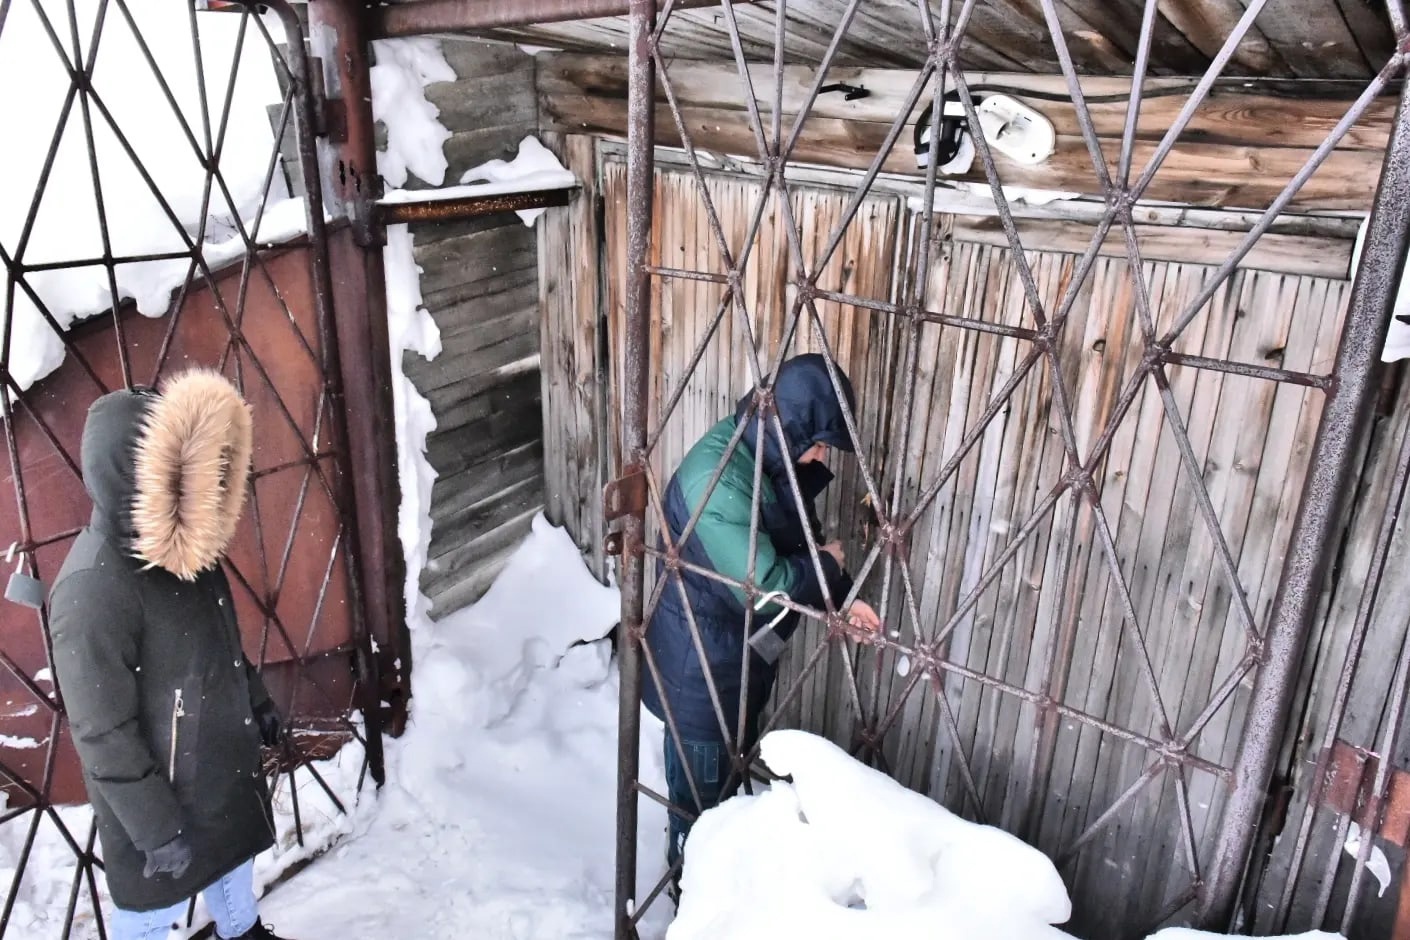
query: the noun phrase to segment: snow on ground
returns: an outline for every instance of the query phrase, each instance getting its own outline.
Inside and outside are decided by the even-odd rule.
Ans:
[[[618,620],[618,593],[592,579],[570,537],[541,518],[481,602],[413,634],[416,667],[410,727],[402,739],[388,742],[388,783],[366,830],[275,891],[263,904],[266,917],[283,934],[306,940],[383,937],[583,940],[612,936],[617,680],[606,634]],[[640,844],[644,879],[659,877],[664,849],[664,814],[659,810],[644,819]],[[643,730],[648,785],[660,786],[659,724]],[[658,922],[646,934],[660,936]]]
[[[969,822],[854,759],[828,740],[800,731],[774,731],[761,741],[762,758],[772,772],[786,778],[756,796],[739,796],[702,815],[687,844],[680,915],[669,928],[666,940],[774,940],[781,937],[805,937],[809,940],[893,940],[922,937],[932,940],[1059,940],[1072,936],[1056,927],[1071,916],[1071,901],[1056,869],[1047,857],[1002,830]],[[1194,940],[1215,935],[1175,927],[1157,934],[1149,940]],[[1334,934],[1310,933],[1293,940],[1336,940]]]
[[[826,739],[798,731],[776,731],[763,738],[762,757],[773,773],[792,777],[753,797],[738,797],[701,816],[687,846],[680,915],[668,933],[668,940],[750,940],[791,936],[822,940],[878,940],[922,936],[939,940],[1002,937],[1008,940],[1044,940],[1069,936],[1051,925],[1067,921],[1072,909],[1061,878],[1048,858],[1002,830],[972,824],[854,759]]]
[[[98,12],[107,12],[93,67],[92,87],[172,210],[168,214],[96,104],[91,107],[99,187],[95,190],[81,105],[74,103],[53,152],[53,166],[21,260],[30,265],[98,259],[104,256],[99,195],[115,257],[188,251],[188,240],[202,237],[206,261],[215,267],[244,253],[233,222],[237,216],[251,229],[265,193],[265,178],[274,143],[266,105],[281,99],[266,41],[252,23],[240,43],[241,15],[197,14],[203,69],[198,76],[186,0],[148,0],[127,5],[185,120],[173,111],[124,13],[99,0],[76,0],[77,34],[86,59]],[[67,0],[9,4],[0,31],[0,88],[25,90],[22,94],[0,94],[0,126],[30,130],[7,138],[0,201],[0,242],[13,257],[28,226],[32,196],[39,190],[69,87],[66,65],[49,38],[50,27],[73,58]],[[21,390],[53,371],[63,362],[64,347],[41,316],[31,290],[61,327],[111,308],[114,298],[106,267],[97,263],[71,269],[31,270],[14,288],[12,373]],[[117,264],[115,278],[118,298],[131,298],[144,316],[164,316],[173,291],[185,281],[190,262],[170,259]],[[208,150],[201,98],[203,80],[213,115],[209,132],[212,145],[220,138],[219,114],[225,100],[233,63],[238,63],[229,118],[220,147],[219,167],[230,197],[216,186],[203,213],[205,171],[198,150]],[[277,171],[257,241],[278,242],[304,229],[302,200],[291,200]],[[277,42],[283,37],[273,15],[264,18]],[[0,270],[0,296],[9,291],[8,275]]]
[[[298,808],[303,830],[303,845],[299,844],[289,777],[281,776],[272,797],[278,837],[275,846],[256,859],[256,890],[273,882],[295,865],[319,854],[338,840],[364,829],[375,806],[370,781],[364,783],[363,793],[359,795],[362,755],[360,746],[348,746],[332,759],[317,763],[318,772],[349,813],[341,813],[307,771],[297,772]],[[64,936],[63,924],[76,872],[74,853],[51,815],[41,816],[10,921],[14,936],[42,940]],[[34,816],[29,815],[0,827],[0,884],[13,885]],[[90,831],[92,816],[89,806],[58,807],[53,811],[73,839],[84,844]],[[96,940],[99,936],[87,889],[80,892],[72,940]],[[198,904],[191,933],[210,923],[203,902]],[[111,904],[101,872],[95,874],[103,909],[111,911]],[[5,809],[5,796],[0,793],[0,813]],[[173,937],[185,937],[189,931],[173,932]]]

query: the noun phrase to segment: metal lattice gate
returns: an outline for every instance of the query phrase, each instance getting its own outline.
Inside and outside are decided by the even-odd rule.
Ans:
[[[201,0],[0,1],[0,58],[41,64],[31,76],[60,90],[58,107],[22,130],[46,145],[32,177],[8,180],[26,204],[16,223],[0,231],[5,297],[0,369],[6,452],[14,499],[0,504],[0,530],[18,569],[51,580],[88,513],[77,446],[88,404],[108,390],[149,383],[194,364],[217,368],[239,386],[254,410],[256,442],[248,512],[227,563],[245,641],[293,732],[281,752],[265,755],[277,800],[295,818],[290,837],[302,844],[311,801],[343,813],[348,792],[339,793],[314,763],[352,741],[363,756],[354,777],[382,775],[377,691],[356,566],[359,534],[349,495],[347,437],[329,268],[330,250],[314,138],[320,115],[300,18],[281,0],[250,6]],[[105,937],[100,850],[85,812],[60,807],[84,801],[77,760],[67,733],[61,691],[53,683],[46,613],[0,605],[0,790],[0,868],[11,875],[0,917],[0,937]],[[250,103],[243,84],[251,70],[269,70],[275,101]],[[94,286],[85,303],[76,303],[57,279]],[[269,142],[251,163],[251,116]],[[168,133],[155,147],[150,137],[159,125]],[[73,316],[97,315],[70,330]],[[57,924],[43,912],[65,911]]]
[[[622,466],[609,490],[608,519],[622,524],[610,543],[622,553],[623,617],[617,936],[626,939],[663,892],[672,872],[651,885],[636,885],[638,801],[668,802],[638,780],[640,691],[661,673],[642,637],[663,592],[675,591],[690,609],[680,576],[686,569],[760,597],[751,581],[693,567],[664,533],[665,451],[696,373],[720,362],[727,333],[747,366],[742,387],[781,442],[785,431],[771,405],[772,378],[782,361],[807,346],[826,355],[839,399],[837,305],[895,324],[890,380],[866,377],[886,424],[872,435],[848,409],[858,483],[877,519],[861,548],[854,594],[874,601],[887,628],[879,637],[856,637],[839,613],[853,598],[830,598],[822,611],[789,605],[814,625],[764,730],[775,727],[826,659],[840,666],[854,753],[881,763],[897,752],[898,719],[925,696],[967,815],[996,821],[959,728],[955,702],[965,688],[1010,701],[1035,732],[996,772],[1009,781],[1003,823],[1038,841],[1053,810],[1046,798],[1060,736],[1072,728],[1125,755],[1119,786],[1084,811],[1084,823],[1041,844],[1053,856],[1076,864],[1142,800],[1152,801],[1128,839],[1166,857],[1146,868],[1140,909],[1120,909],[1114,924],[1089,914],[1086,928],[1137,936],[1179,916],[1222,927],[1232,920],[1286,726],[1306,639],[1336,547],[1348,488],[1377,389],[1377,364],[1410,227],[1410,122],[1396,121],[1356,281],[1332,338],[1335,355],[1300,369],[1189,347],[1189,330],[1217,315],[1234,275],[1369,106],[1399,80],[1406,63],[1406,19],[1398,0],[1387,8],[1398,46],[1313,153],[1192,289],[1172,299],[1150,281],[1133,207],[1146,193],[1249,31],[1270,4],[1248,2],[1172,122],[1141,165],[1135,136],[1159,3],[1146,1],[1124,129],[1111,153],[1102,149],[1054,0],[1035,9],[1063,72],[1103,207],[1060,278],[1043,277],[1013,211],[991,146],[977,133],[974,141],[1002,230],[1004,276],[1017,286],[1019,317],[940,307],[933,270],[944,240],[940,214],[919,212],[890,297],[830,285],[829,268],[916,112],[954,90],[971,127],[981,126],[966,66],[966,28],[980,6],[974,2],[915,3],[910,28],[926,62],[869,168],[822,234],[798,212],[799,185],[791,163],[829,68],[862,2],[848,3],[792,123],[783,108],[790,39],[784,1],[773,5],[777,24],[771,85],[747,61],[733,2],[721,3],[717,21],[734,54],[760,181],[745,226],[722,225],[714,184],[671,75],[672,4],[632,3],[623,243],[612,271],[625,270],[615,348]],[[1316,434],[1301,466],[1301,498],[1288,510],[1285,553],[1266,603],[1256,604],[1190,429],[1200,420],[1172,375],[1179,370],[1308,391]],[[1209,582],[1224,600],[1217,623],[1192,615],[1183,645],[1211,649],[1208,690],[1196,700],[1172,701],[1162,651],[1147,642],[1152,614],[1133,601],[1134,562],[1120,547],[1120,519],[1107,496],[1113,447],[1141,413],[1154,419],[1187,500],[1190,524],[1209,545]],[[1025,514],[1012,520],[962,591],[922,606],[917,526],[1030,382],[1042,382],[1061,459]],[[916,436],[917,386],[928,336],[948,331],[998,338],[1019,349],[1012,368],[964,418],[942,467],[921,480],[905,466]],[[1108,237],[1122,246],[1134,327],[1125,334],[1124,367],[1096,426],[1073,390],[1070,337]],[[1017,678],[984,662],[971,662],[951,642],[1030,541],[1040,534],[1054,545],[1031,576],[1051,594],[1011,628],[1031,645],[1033,666]],[[673,265],[661,247],[671,211],[652,212],[662,186],[654,171],[655,121],[673,121],[710,245],[690,268]],[[1069,696],[1075,643],[1102,623],[1138,708],[1134,714]],[[686,326],[692,352],[663,383],[658,321],[662,294],[681,281],[715,286],[709,311]],[[765,224],[782,231],[788,298],[780,330],[761,337],[751,294]],[[1084,622],[1083,581],[1090,566],[1105,578],[1106,611]],[[758,749],[743,753],[711,683],[721,735],[735,744],[733,778],[745,777]],[[938,116],[932,130],[922,207],[935,205]],[[872,682],[903,659],[905,681]],[[1355,916],[1359,875],[1343,906],[1346,924]],[[756,485],[751,538],[758,535],[760,498]],[[666,702],[669,741],[681,739]],[[737,432],[711,483],[741,442]],[[1317,313],[1340,306],[1323,294]],[[1211,726],[1225,737],[1206,748]]]

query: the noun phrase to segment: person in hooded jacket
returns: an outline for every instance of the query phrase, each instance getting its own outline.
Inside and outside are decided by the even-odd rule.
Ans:
[[[116,940],[160,940],[183,917],[188,898],[203,891],[220,940],[280,940],[259,920],[252,882],[253,857],[273,844],[274,831],[259,749],[282,740],[281,721],[254,666],[242,650],[230,587],[220,565],[243,510],[252,453],[251,411],[231,383],[216,373],[193,369],[173,379],[159,393],[147,388],[106,393],[90,407],[81,444],[83,478],[92,503],[91,522],[74,541],[50,595],[54,664],[100,837],[107,881],[116,909],[108,932]]]
[[[807,354],[783,362],[776,377],[773,400],[787,440],[786,455],[771,423],[751,414],[752,393],[739,401],[735,414],[717,423],[691,448],[669,482],[664,495],[664,515],[671,539],[684,562],[743,581],[748,574],[752,503],[756,469],[761,469],[760,517],[755,555],[754,582],[761,593],[781,592],[797,604],[824,610],[824,591],[839,606],[853,588],[840,542],[822,544],[817,548],[825,581],[820,583],[808,544],[819,542],[823,533],[813,503],[834,477],[824,462],[829,448],[853,452],[840,401],[822,355]],[[660,688],[649,670],[643,682],[643,703],[665,722],[668,708],[682,739],[679,749],[667,723],[664,750],[669,798],[673,804],[700,813],[733,794],[742,781],[731,773],[730,740],[737,735],[744,662],[745,595],[742,591],[683,567],[680,576],[700,637],[704,660],[692,634],[680,587],[667,583],[647,629],[646,641],[659,674]],[[777,674],[777,650],[751,645],[742,750],[751,749]],[[798,613],[768,602],[752,620],[756,636],[778,617],[772,631],[781,647],[797,627]],[[692,822],[671,811],[667,861],[673,869],[680,859]],[[880,629],[879,617],[866,602],[856,601],[847,612],[853,624],[866,632]],[[741,420],[749,421],[713,492],[707,492]],[[855,402],[850,380],[838,369],[839,384],[854,414]],[[804,505],[802,516],[788,479],[788,464],[792,464]],[[728,733],[723,731],[706,676],[709,671]],[[683,544],[680,537],[703,502],[700,519]],[[763,468],[756,468],[758,434],[764,433]]]

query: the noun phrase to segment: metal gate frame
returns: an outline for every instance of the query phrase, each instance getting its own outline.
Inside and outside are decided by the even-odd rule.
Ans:
[[[342,353],[349,348],[334,311],[333,242],[325,216],[318,138],[328,127],[321,94],[322,75],[313,73],[299,14],[288,0],[243,0],[233,3],[188,2],[192,47],[201,62],[197,10],[230,8],[241,17],[240,48],[249,34],[267,46],[284,87],[257,220],[249,229],[240,219],[218,165],[236,81],[232,72],[220,111],[213,109],[202,78],[200,127],[187,121],[126,0],[101,0],[91,36],[83,36],[71,3],[66,23],[53,21],[37,0],[0,1],[0,32],[13,4],[32,2],[55,50],[70,72],[71,82],[20,242],[13,252],[0,244],[0,260],[10,277],[5,309],[13,309],[16,289],[25,292],[100,394],[110,390],[72,336],[63,331],[25,276],[27,272],[105,266],[112,300],[109,314],[122,386],[155,382],[167,367],[189,293],[207,287],[228,333],[218,367],[240,361],[239,383],[258,383],[297,440],[302,456],[284,465],[261,468],[257,476],[288,472],[303,474],[290,524],[296,527],[309,494],[321,492],[336,513],[336,529],[313,616],[316,621],[335,579],[346,585],[351,641],[333,653],[347,654],[361,726],[342,713],[334,728],[311,729],[361,743],[363,775],[384,782],[381,696],[368,619],[386,633],[387,611],[367,611],[364,600],[363,538],[352,492],[352,463],[365,460],[367,415],[345,399]],[[212,205],[228,204],[244,248],[237,303],[228,305],[216,285],[219,276],[203,256],[204,221],[194,237],[187,232],[91,80],[104,24],[121,18],[130,29],[165,98],[156,107],[169,107],[206,172],[202,219]],[[106,936],[95,872],[102,868],[93,827],[86,835],[68,831],[50,797],[63,718],[61,689],[50,695],[2,649],[0,662],[47,712],[50,735],[42,780],[32,782],[0,761],[0,777],[29,801],[0,815],[0,825],[29,825],[18,869],[0,912],[0,937],[6,934],[41,820],[52,820],[77,860],[62,935],[70,936],[83,893],[95,914],[99,937]],[[70,114],[81,114],[105,252],[103,256],[26,266],[24,253]],[[276,285],[256,235],[279,164],[280,136],[291,127],[296,134],[298,167],[302,177],[315,336],[305,336]],[[185,244],[182,251],[116,258],[109,247],[112,221],[104,212],[95,126],[109,128]],[[263,280],[275,294],[320,380],[316,392],[315,427],[303,430],[243,329],[247,289],[252,279]],[[189,260],[187,278],[174,299],[152,376],[134,376],[123,323],[128,307],[119,300],[114,266],[137,261]],[[35,422],[56,453],[76,476],[78,463],[9,374],[13,323],[7,316],[0,354],[0,406],[21,530],[15,546],[28,572],[42,577],[35,552],[70,540],[78,531],[36,533],[30,523],[32,493],[27,484],[13,419],[20,415]],[[262,562],[273,569],[274,595],[265,598],[238,570],[230,569],[238,593],[249,596],[265,618],[266,628],[291,654],[296,686],[327,696],[309,671],[316,666],[274,607],[295,547],[293,528],[281,557],[265,559],[264,523],[254,501],[250,521],[258,532]],[[297,838],[302,845],[303,831],[293,774],[302,767],[340,812],[346,809],[312,762],[322,754],[317,744],[289,742],[265,761],[274,778],[289,775]],[[282,54],[255,11],[274,10],[285,29],[287,45]],[[39,611],[40,626],[48,646],[47,611]],[[366,372],[373,380],[386,369]]]
[[[1269,0],[1244,0],[1245,10],[1145,168],[1132,174],[1135,133],[1159,3],[1146,0],[1118,169],[1113,176],[1105,162],[1053,0],[1039,0],[1042,16],[1066,81],[1106,211],[1067,291],[1055,311],[1041,304],[988,144],[975,141],[1028,301],[1033,327],[1014,328],[927,310],[924,280],[911,275],[898,304],[821,290],[804,261],[795,220],[787,218],[797,293],[782,347],[802,324],[826,340],[816,302],[840,302],[894,317],[914,331],[921,322],[1012,337],[1032,344],[1020,372],[1043,369],[1052,377],[1069,469],[1010,546],[1011,550],[1064,497],[1094,512],[1103,555],[1122,594],[1123,625],[1143,652],[1143,679],[1162,706],[1093,474],[1118,425],[1148,379],[1156,384],[1187,469],[1195,455],[1171,394],[1165,367],[1176,365],[1304,386],[1326,395],[1280,586],[1265,630],[1256,623],[1207,492],[1195,471],[1199,515],[1216,542],[1216,563],[1239,596],[1245,655],[1191,726],[1147,737],[1063,704],[1060,656],[1077,625],[1064,593],[1047,647],[1042,688],[1020,688],[948,660],[943,641],[1012,553],[1007,551],[935,635],[912,646],[872,637],[872,645],[909,656],[914,666],[902,699],[924,679],[937,691],[943,716],[954,727],[940,676],[957,676],[1026,703],[1039,712],[1041,729],[1029,759],[1041,780],[1059,719],[1069,719],[1144,748],[1151,754],[1147,772],[1077,840],[1079,845],[1155,778],[1175,774],[1191,883],[1159,921],[1192,904],[1202,925],[1230,927],[1244,885],[1270,781],[1289,719],[1298,668],[1345,516],[1344,500],[1375,396],[1378,362],[1410,235],[1410,93],[1403,90],[1333,371],[1315,375],[1179,353],[1171,345],[1375,99],[1405,72],[1410,56],[1404,0],[1385,0],[1397,43],[1394,54],[1168,332],[1159,335],[1143,281],[1134,279],[1144,355],[1091,454],[1078,453],[1056,345],[1101,242],[1116,228],[1125,238],[1129,263],[1138,268],[1141,258],[1131,212]],[[861,0],[849,2],[790,134],[779,120],[786,0],[774,0],[777,27],[772,119],[762,112],[746,63],[734,9],[748,0],[525,0],[511,5],[444,0],[380,7],[370,15],[373,36],[392,37],[629,15],[629,54],[624,362],[620,379],[623,476],[611,485],[605,515],[621,524],[609,543],[621,553],[622,617],[616,923],[617,940],[635,937],[637,922],[663,892],[669,873],[640,899],[636,886],[637,810],[641,797],[667,802],[639,781],[640,694],[645,671],[658,672],[643,642],[646,622],[664,590],[686,569],[759,597],[752,584],[688,565],[669,541],[662,550],[647,544],[647,513],[660,523],[660,485],[649,464],[662,428],[650,426],[650,337],[652,284],[659,279],[707,280],[725,286],[725,295],[692,361],[697,363],[714,330],[733,308],[747,337],[752,326],[739,291],[750,243],[733,259],[702,182],[700,188],[724,262],[722,271],[685,271],[650,266],[656,100],[660,87],[696,176],[702,172],[670,81],[670,62],[660,49],[674,10],[717,7],[736,60],[766,189],[780,192],[780,210],[790,215],[786,174],[795,142]],[[824,255],[830,254],[921,99],[954,87],[972,126],[978,124],[975,103],[958,60],[976,0],[939,0],[937,17],[927,0],[916,0],[917,21],[928,57],[925,67]],[[902,511],[900,486],[885,500],[859,448],[865,484],[881,526],[863,571],[884,563],[888,589],[898,571],[912,620],[919,621],[903,557],[909,529],[920,511]],[[1201,760],[1189,751],[1192,741],[1250,675],[1255,689],[1235,762],[1227,767]],[[1224,781],[1230,795],[1210,859],[1197,859],[1184,771],[1198,768]],[[829,598],[825,610],[794,609],[827,628],[823,645],[806,653],[811,667],[827,644],[855,642],[838,610],[850,599]],[[995,399],[921,503],[931,500],[1003,405],[1017,378]],[[766,413],[782,350],[771,364],[751,361],[756,413]],[[878,740],[900,709],[893,707],[863,731],[863,740]],[[668,571],[647,598],[645,565],[650,558]],[[922,222],[921,257],[928,261],[933,248],[928,213]],[[688,373],[661,411],[664,426],[689,379]],[[928,203],[936,185],[933,146],[924,186]],[[753,754],[736,754],[731,772],[744,776]],[[1343,916],[1349,924],[1358,900],[1359,874]],[[1064,584],[1071,572],[1072,552],[1062,559]],[[1395,729],[1406,692],[1397,687]],[[795,696],[807,670],[779,700]],[[751,526],[757,536],[758,487]],[[1356,670],[1349,657],[1345,683]],[[1375,564],[1385,566],[1384,543]]]
[[[857,583],[884,557],[886,586],[898,570],[913,624],[921,623],[904,557],[909,528],[980,437],[1023,375],[1042,363],[1050,372],[1069,471],[945,625],[924,641],[910,646],[886,637],[855,638],[838,611],[854,598],[828,599],[825,611],[784,604],[828,628],[791,689],[778,691],[779,702],[791,701],[828,643],[865,642],[909,656],[914,666],[901,702],[924,677],[934,686],[950,729],[955,725],[940,675],[953,674],[1026,702],[1040,712],[1042,731],[1030,756],[1036,781],[1044,778],[1060,716],[1148,749],[1148,771],[1076,841],[1076,849],[1153,779],[1174,773],[1191,885],[1152,921],[1159,924],[1191,904],[1205,927],[1231,925],[1295,692],[1296,675],[1344,517],[1344,497],[1375,397],[1378,363],[1410,236],[1410,91],[1403,91],[1334,368],[1324,376],[1175,353],[1171,346],[1369,105],[1405,69],[1410,44],[1403,3],[1388,0],[1398,50],[1167,333],[1159,335],[1143,279],[1133,278],[1145,354],[1090,455],[1079,453],[1056,345],[1102,240],[1120,225],[1133,271],[1142,263],[1131,212],[1267,2],[1252,1],[1144,169],[1132,181],[1133,146],[1158,3],[1146,1],[1118,173],[1109,173],[1052,0],[1040,3],[1108,209],[1057,311],[1044,311],[987,142],[975,140],[1028,300],[1035,328],[1018,330],[927,311],[924,279],[933,247],[928,213],[922,223],[920,263],[912,268],[901,303],[888,303],[817,289],[816,278],[841,237],[932,78],[938,100],[948,84],[958,91],[971,126],[979,126],[975,104],[957,59],[975,0],[942,0],[938,17],[923,0],[916,7],[929,55],[927,64],[820,260],[808,268],[790,207],[785,172],[795,143],[860,0],[849,3],[790,135],[781,124],[785,0],[778,0],[772,120],[761,111],[744,55],[732,0],[719,7],[732,45],[767,190],[776,189],[789,237],[796,295],[780,350],[767,369],[751,356],[755,405],[783,443],[783,427],[771,405],[771,383],[796,330],[807,321],[823,345],[838,398],[844,398],[816,301],[835,301],[898,317],[913,330],[924,320],[1028,340],[1033,350],[914,510],[902,512],[900,478],[888,503],[873,478],[850,410],[846,419],[880,529]],[[1141,650],[1141,669],[1161,715],[1165,714],[1094,475],[1119,424],[1148,378],[1156,383],[1187,469],[1197,461],[1165,372],[1168,363],[1318,388],[1327,395],[1280,585],[1267,629],[1259,630],[1200,473],[1192,473],[1201,517],[1216,542],[1217,561],[1238,596],[1246,653],[1188,729],[1174,729],[1163,718],[1160,738],[1146,737],[1061,703],[1060,651],[1075,628],[1064,592],[1055,621],[1063,633],[1048,637],[1042,689],[1015,687],[946,658],[945,637],[1047,512],[1065,497],[1091,508],[1110,573],[1123,594],[1124,625]],[[638,799],[644,796],[669,805],[638,778],[641,689],[645,670],[659,683],[659,671],[644,643],[645,628],[663,590],[679,590],[698,649],[702,641],[680,578],[685,569],[759,598],[751,573],[743,581],[686,563],[667,534],[663,549],[646,544],[648,510],[665,533],[661,488],[648,459],[717,326],[733,307],[745,336],[753,336],[740,285],[753,234],[736,261],[700,183],[725,270],[713,272],[671,270],[650,265],[656,98],[659,82],[694,173],[702,173],[660,49],[675,3],[633,0],[630,4],[625,362],[621,380],[623,477],[610,486],[606,512],[623,523],[614,544],[621,552],[622,619],[616,937],[626,940],[667,885],[670,871],[639,901],[636,880]],[[649,424],[651,285],[658,278],[706,279],[725,285],[724,296],[688,370],[652,428]],[[1253,700],[1233,767],[1214,765],[1191,754],[1190,745],[1250,672],[1254,675]],[[1184,772],[1197,767],[1226,782],[1230,796],[1207,870],[1198,857]],[[875,743],[895,720],[900,706],[891,702],[887,715],[871,715],[861,737]],[[925,204],[933,204],[938,127],[933,125]],[[667,571],[647,600],[645,562],[650,557]],[[745,778],[757,748],[742,754],[736,742],[732,778]],[[739,742],[744,730],[727,728],[712,679],[711,694],[726,739]],[[905,412],[914,398],[914,342],[906,370]],[[737,432],[706,493],[712,491],[742,436]],[[758,537],[759,495],[756,481],[750,540]],[[1072,558],[1070,538],[1061,576],[1069,584]],[[667,726],[674,741],[681,741],[667,701]],[[852,673],[851,690],[858,715],[865,715]],[[1350,922],[1357,900],[1354,887],[1344,918]],[[796,479],[790,479],[792,497],[803,505]],[[745,636],[751,632],[752,610],[746,609]],[[823,581],[815,548],[812,563]]]

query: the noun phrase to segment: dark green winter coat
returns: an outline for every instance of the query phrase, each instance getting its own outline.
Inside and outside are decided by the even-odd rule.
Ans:
[[[85,483],[93,504],[92,522],[77,538],[53,588],[50,603],[55,668],[99,831],[108,884],[115,903],[128,910],[153,910],[179,903],[272,844],[273,831],[253,709],[269,699],[262,682],[242,651],[229,585],[219,565],[242,506],[250,450],[248,409],[223,380],[199,372],[165,389],[162,395],[122,391],[103,396],[90,410],[81,448]],[[143,877],[144,852],[158,847],[182,834],[193,848],[193,862],[183,877]]]

